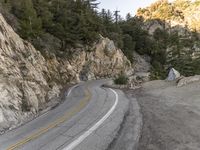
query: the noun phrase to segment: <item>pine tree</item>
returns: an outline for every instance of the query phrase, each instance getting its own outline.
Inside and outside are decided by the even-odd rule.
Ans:
[[[20,0],[16,2],[13,2],[12,5],[12,10],[15,15],[19,18],[21,26],[21,28],[20,32],[23,38],[28,39],[32,37],[36,37],[41,33],[42,27],[42,23],[40,18],[38,17],[36,12],[33,6],[32,0]]]
[[[126,16],[126,21],[130,21],[132,17],[130,13],[129,12]]]
[[[49,0],[31,0],[33,1],[34,9],[36,10],[37,14],[38,17],[41,18],[42,22],[42,25],[45,30],[49,31],[53,24],[53,15],[51,11],[50,12],[50,7],[48,1]]]

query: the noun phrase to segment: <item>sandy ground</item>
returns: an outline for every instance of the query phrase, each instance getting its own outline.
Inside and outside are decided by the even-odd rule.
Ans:
[[[191,84],[185,86],[180,88],[176,87],[176,83],[172,82],[158,81],[153,81],[144,84],[142,88],[137,90],[128,91],[128,94],[133,97],[137,98],[138,102],[141,107],[141,112],[143,116],[143,127],[141,133],[138,150],[200,150],[200,82]]]

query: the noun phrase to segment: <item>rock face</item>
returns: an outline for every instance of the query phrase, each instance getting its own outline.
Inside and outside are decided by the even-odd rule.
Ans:
[[[5,21],[2,15],[0,15],[0,94],[0,131],[2,132],[8,129],[18,126],[26,121],[38,115],[40,111],[46,108],[48,103],[54,101],[59,94],[63,84],[70,82],[77,82],[81,80],[85,80],[109,77],[117,76],[119,73],[124,72],[131,75],[133,71],[131,64],[123,54],[121,50],[116,48],[114,44],[111,40],[102,37],[92,48],[92,50],[88,51],[81,49],[76,49],[74,53],[68,59],[66,58],[61,59],[52,54],[50,58],[46,59],[28,42],[21,39]]]
[[[200,80],[200,75],[194,75],[196,76],[186,77],[185,77],[180,80],[179,81],[177,85],[177,87],[181,87],[186,85],[189,84],[196,82],[199,82]]]
[[[150,57],[146,55],[142,56],[140,55],[136,52],[134,52],[134,75],[129,78],[129,88],[133,89],[137,88],[141,86],[141,83],[146,82],[150,80],[150,75],[151,65],[150,63],[151,59]]]
[[[101,37],[101,38],[98,43],[94,45],[93,50],[92,52],[88,52],[82,51],[82,55],[85,57],[82,57],[84,64],[81,66],[80,67],[79,72],[80,70],[79,77],[80,79],[85,80],[95,79],[109,77],[114,77],[118,75],[123,72],[124,72],[128,75],[130,75],[133,73],[133,69],[131,68],[131,64],[123,54],[121,50],[116,48],[113,41],[110,40],[106,38]]]
[[[134,65],[135,72],[140,72],[145,73],[150,72],[151,68],[151,64],[150,63],[151,59],[150,57],[146,55],[142,56],[140,55],[136,52],[133,53],[134,57],[135,67]]]
[[[15,124],[20,124],[27,116],[32,116],[38,112],[43,103],[47,101],[46,93],[51,90],[48,85],[47,80],[49,75],[45,60],[39,52],[34,49],[34,47],[27,42],[22,40],[18,35],[14,33],[13,29],[7,24],[2,16],[0,16],[0,71],[1,69],[0,78],[0,89],[1,93],[0,98],[0,106],[1,114],[0,119],[1,117],[0,128],[1,130],[9,128]]]
[[[180,77],[180,73],[176,70],[173,68],[171,69],[170,69],[167,79],[168,81],[172,81],[178,79]]]

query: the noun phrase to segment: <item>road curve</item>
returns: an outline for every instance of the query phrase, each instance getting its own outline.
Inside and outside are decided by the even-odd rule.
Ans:
[[[68,150],[87,150],[91,149],[103,150],[107,148],[110,143],[116,135],[125,114],[128,108],[128,101],[121,91],[114,90],[105,88],[101,88],[101,85],[107,81],[105,80],[100,80],[98,81],[92,81],[80,84],[74,87],[69,91],[63,104],[45,114],[26,124],[20,127],[5,134],[0,136],[0,150]]]

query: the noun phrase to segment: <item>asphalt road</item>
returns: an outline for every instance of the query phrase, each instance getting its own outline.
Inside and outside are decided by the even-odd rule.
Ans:
[[[128,100],[122,92],[117,90],[113,90],[108,88],[102,88],[101,85],[107,81],[103,80],[97,81],[92,81],[80,84],[72,88],[68,93],[64,102],[56,108],[48,112],[28,123],[20,127],[5,134],[0,136],[0,150],[69,150],[103,150],[107,148],[112,141],[116,136],[119,129],[120,125],[123,121],[123,118],[128,108]]]

